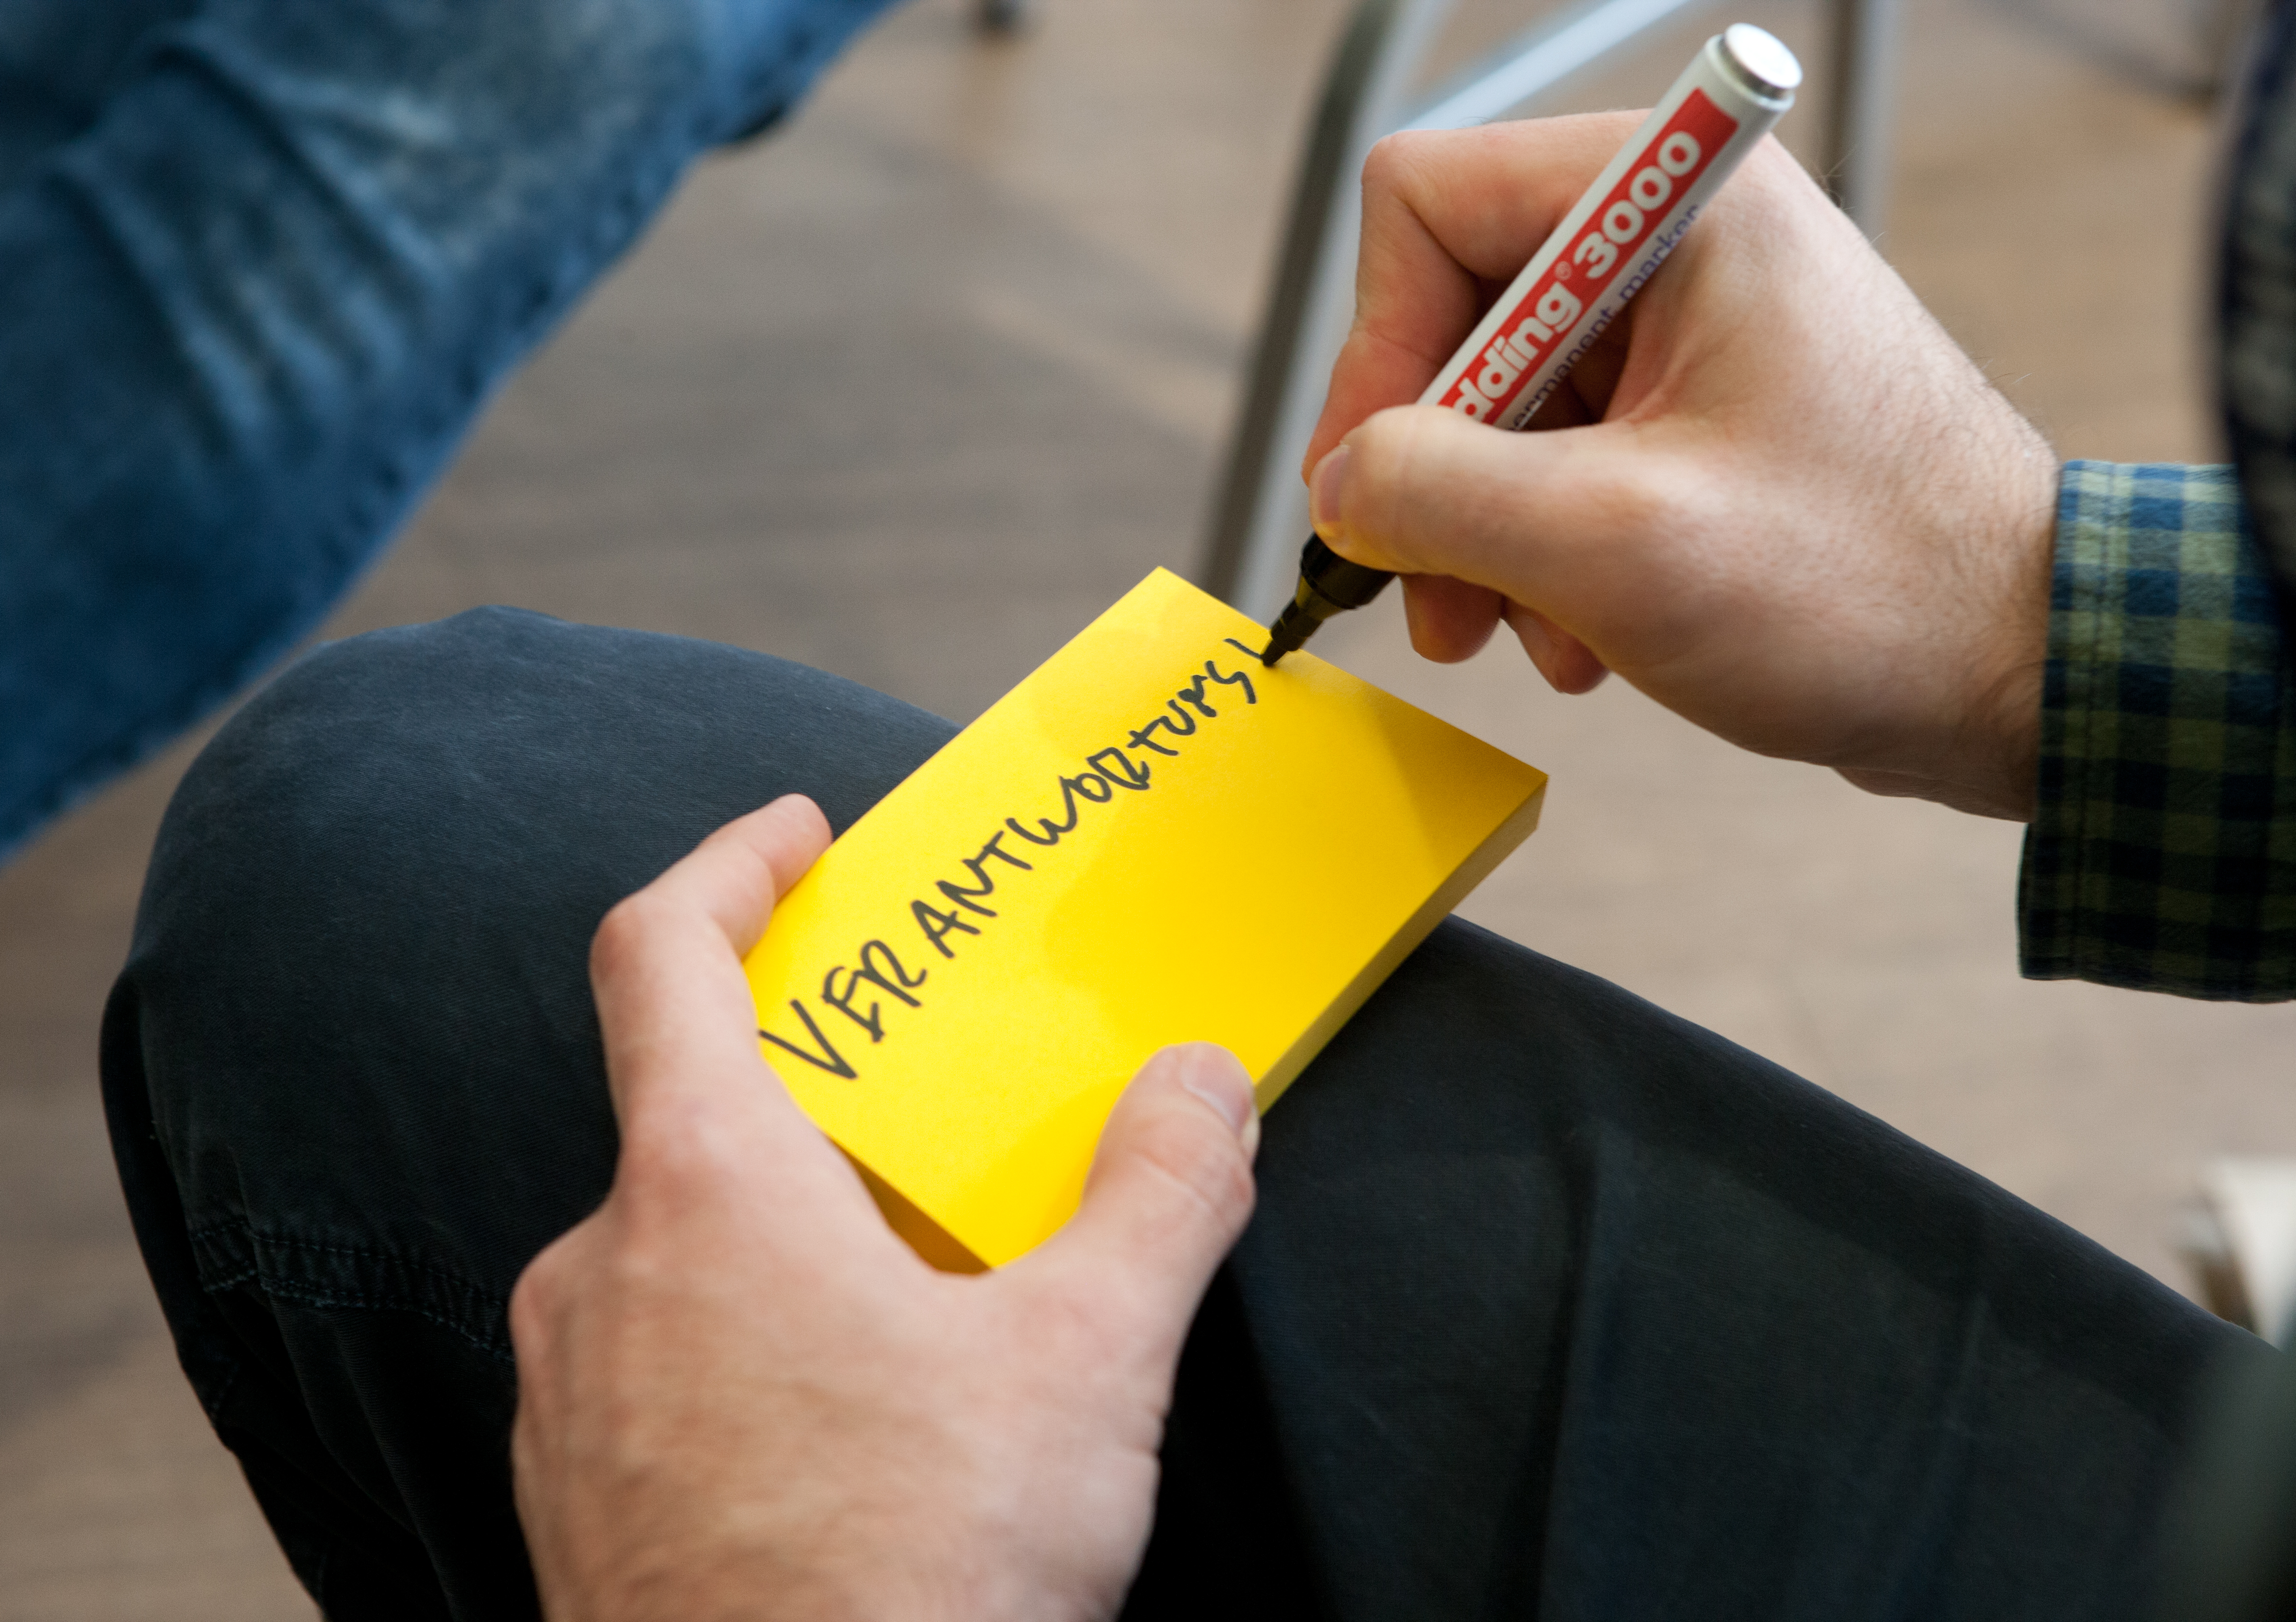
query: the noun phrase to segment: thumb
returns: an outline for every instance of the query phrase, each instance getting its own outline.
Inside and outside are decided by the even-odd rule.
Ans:
[[[1259,1121],[1250,1078],[1235,1057],[1212,1043],[1192,1043],[1168,1048],[1152,1056],[1125,1091],[1104,1127],[1082,1203],[1063,1230],[1018,1267],[1069,1274],[1103,1297],[1115,1297],[1141,1346],[1166,1340],[1174,1354],[1206,1287],[1248,1220],[1255,1199],[1251,1162],[1259,1140]]]
[[[1316,531],[1351,561],[1401,573],[1450,576],[1545,611],[1575,630],[1578,585],[1614,579],[1623,549],[1662,530],[1675,482],[1673,464],[1631,424],[1606,424],[1528,433],[1506,432],[1434,406],[1408,406],[1381,411],[1361,424],[1317,466],[1311,479]]]

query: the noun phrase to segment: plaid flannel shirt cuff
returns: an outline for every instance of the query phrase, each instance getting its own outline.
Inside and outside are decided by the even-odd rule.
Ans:
[[[2021,967],[2032,978],[2073,978],[2206,998],[2263,1000],[2296,997],[2296,699],[2268,568],[2249,532],[2231,468],[2069,461],[2061,475],[2036,819],[2028,835],[2020,885]]]

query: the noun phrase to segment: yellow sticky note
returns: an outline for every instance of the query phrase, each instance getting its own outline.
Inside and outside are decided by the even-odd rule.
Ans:
[[[1076,1208],[1104,1120],[1127,1082],[1158,1048],[1206,1040],[1233,1050],[1254,1078],[1263,1111],[1436,922],[1534,827],[1546,778],[1539,771],[1303,652],[1268,670],[1255,656],[1266,632],[1235,610],[1159,569],[978,719],[846,832],[783,901],[746,965],[759,1015],[761,1050],[811,1116],[858,1164],[897,1227],[939,1265],[1000,1264],[1053,1233]]]

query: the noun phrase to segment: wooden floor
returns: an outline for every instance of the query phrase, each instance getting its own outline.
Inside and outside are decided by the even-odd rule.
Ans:
[[[971,716],[1153,564],[1192,565],[1307,106],[1342,10],[1339,0],[1048,0],[1039,29],[1006,45],[976,41],[957,0],[915,0],[859,47],[789,132],[702,166],[647,243],[498,401],[449,479],[330,630],[334,636],[495,602],[719,638],[817,663],[956,718]],[[1583,700],[1556,698],[1506,649],[1452,671],[1416,664],[1392,615],[1370,613],[1320,648],[1552,771],[1546,825],[1467,907],[1472,917],[1722,1030],[1906,1127],[2177,1284],[2171,1214],[2206,1152],[2296,1150],[2296,1010],[2212,1007],[2016,979],[2011,903],[2018,830],[1860,795],[1822,771],[1751,759],[1712,743],[1616,683]],[[0,877],[0,1622],[259,1622],[310,1614],[175,1371],[113,1189],[94,1087],[94,1025],[128,929],[144,852],[189,743],[67,822]],[[2069,453],[2128,459],[2205,458],[2211,444],[2194,356],[2211,114],[2178,87],[2190,59],[2180,5],[1937,0],[1910,16],[1894,207],[1882,247],[1964,343]],[[1573,90],[1570,106],[1640,104],[1657,93],[1714,19],[1706,16]],[[1740,12],[1823,61],[1816,8],[1763,0]],[[1461,37],[1521,17],[1468,0]],[[1816,97],[1787,127],[1806,140]]]

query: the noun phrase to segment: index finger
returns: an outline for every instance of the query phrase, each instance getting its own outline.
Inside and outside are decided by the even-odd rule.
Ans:
[[[712,1078],[766,1070],[757,1050],[755,1010],[740,959],[761,935],[775,901],[795,884],[829,843],[829,829],[818,808],[801,795],[789,795],[720,829],[644,889],[618,905],[602,924],[592,946],[591,977],[616,1109],[626,1128],[643,1095],[709,1084]]]
[[[1475,325],[1490,299],[1520,271],[1632,132],[1642,114],[1623,112],[1503,123],[1456,131],[1411,131],[1390,136],[1374,147],[1365,166],[1356,315],[1303,465],[1310,470],[1344,434],[1377,410],[1414,400]]]

